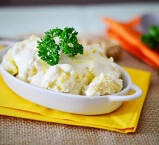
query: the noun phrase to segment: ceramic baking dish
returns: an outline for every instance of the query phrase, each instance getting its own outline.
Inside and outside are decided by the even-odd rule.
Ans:
[[[118,64],[117,66],[120,70],[122,74],[123,83],[124,85],[123,89],[119,92],[115,94],[111,95],[99,96],[95,96],[91,97],[79,95],[75,95],[63,93],[50,90],[46,90],[46,89],[31,85],[18,79],[10,74],[0,65],[0,73],[2,76],[5,82],[8,86],[10,89],[23,98],[32,102],[49,108],[54,109],[61,111],[78,114],[87,115],[94,115],[110,113],[120,107],[124,101],[128,101],[133,100],[138,98],[142,96],[142,91],[139,87],[132,83],[131,79],[127,72],[121,67]],[[0,52],[0,63],[1,63],[3,55],[6,53],[7,49],[6,49]],[[129,95],[129,91],[134,91],[134,94]]]

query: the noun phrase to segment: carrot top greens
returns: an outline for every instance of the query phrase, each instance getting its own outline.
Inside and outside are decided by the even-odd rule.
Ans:
[[[154,48],[159,50],[159,26],[156,26],[152,25],[151,27],[150,25],[149,32],[148,34],[143,34],[141,38],[142,41],[151,48]]]

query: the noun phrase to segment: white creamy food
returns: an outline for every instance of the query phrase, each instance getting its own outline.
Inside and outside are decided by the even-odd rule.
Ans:
[[[108,59],[99,45],[84,46],[84,55],[77,54],[74,58],[70,58],[69,56],[65,55],[61,52],[60,57],[60,62],[56,65],[52,66],[43,61],[38,55],[37,42],[41,38],[33,36],[26,40],[16,43],[12,49],[10,49],[4,57],[2,62],[2,66],[11,74],[20,79],[28,83],[44,88],[51,90],[67,93],[73,94],[77,94],[89,96],[98,96],[110,94],[113,94],[120,91],[123,86],[123,84],[120,71],[114,62],[112,58]]]

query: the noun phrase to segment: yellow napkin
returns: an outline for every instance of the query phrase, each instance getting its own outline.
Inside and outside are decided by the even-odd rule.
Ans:
[[[111,113],[103,115],[92,116],[88,116],[72,114],[54,110],[46,108],[28,101],[22,98],[17,95],[7,87],[3,80],[1,76],[0,77],[0,114],[5,115],[18,117],[30,119],[43,121],[60,123],[72,125],[83,126],[91,127],[110,130],[119,132],[124,133],[133,132],[136,130],[141,110],[145,99],[149,84],[151,75],[150,72],[134,69],[129,68],[125,68],[126,70],[130,75],[132,79],[133,83],[134,83],[140,87],[143,91],[143,93],[142,97],[136,100],[125,102],[123,104],[119,109]]]
[[[0,44],[0,50],[4,49],[3,48],[2,44],[1,46]]]

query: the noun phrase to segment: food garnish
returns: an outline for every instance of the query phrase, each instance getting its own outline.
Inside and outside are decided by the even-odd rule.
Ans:
[[[77,36],[78,32],[73,28],[69,28],[67,27],[62,30],[58,28],[52,29],[46,32],[45,31],[45,36],[40,40],[42,41],[38,41],[38,45],[37,48],[39,49],[38,54],[39,57],[44,61],[53,66],[54,65],[58,64],[60,57],[60,51],[61,49],[63,53],[69,55],[69,57],[73,57],[79,53],[79,54],[83,54],[83,47],[82,45],[78,43]]]

